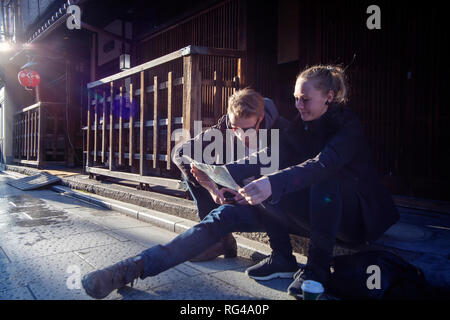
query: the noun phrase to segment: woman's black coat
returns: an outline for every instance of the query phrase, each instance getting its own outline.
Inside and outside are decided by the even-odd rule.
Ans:
[[[325,114],[317,120],[305,122],[299,117],[285,130],[280,135],[280,168],[285,168],[268,176],[271,184],[272,194],[269,203],[274,204],[278,203],[284,195],[296,192],[335,175],[345,179],[345,185],[355,191],[359,197],[365,228],[366,240],[374,240],[378,238],[391,226],[399,220],[399,214],[391,196],[382,184],[378,175],[368,143],[357,115],[347,107],[331,104]]]

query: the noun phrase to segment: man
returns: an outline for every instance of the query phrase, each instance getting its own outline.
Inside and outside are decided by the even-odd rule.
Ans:
[[[222,134],[224,143],[221,152],[226,153],[225,143],[227,130],[232,130],[238,138],[236,142],[244,144],[247,150],[249,147],[249,139],[243,141],[239,133],[244,133],[248,129],[254,129],[256,134],[261,129],[281,129],[287,127],[289,123],[286,119],[280,117],[276,107],[271,99],[261,97],[261,95],[252,89],[247,88],[236,92],[231,98],[227,114],[222,116],[218,121],[218,123],[195,137],[187,141],[176,149],[173,160],[182,173],[191,195],[198,209],[198,216],[201,221],[214,209],[223,204],[227,203],[223,195],[226,189],[220,190],[216,184],[209,182],[205,182],[203,187],[191,173],[191,166],[183,161],[184,150],[189,150],[192,156],[195,152],[194,147],[197,142],[201,145],[201,151],[204,151],[209,142],[204,137],[209,135],[214,130],[218,130]],[[190,261],[207,261],[223,255],[227,258],[236,257],[237,253],[237,248],[236,241],[232,234],[228,234],[219,241],[195,258]],[[238,159],[237,145],[234,145],[233,154],[233,161]],[[267,136],[269,139],[271,135],[269,131]],[[209,164],[225,164],[215,162]],[[249,153],[255,150],[248,150]],[[197,174],[202,174],[197,171]]]
[[[219,187],[198,170],[180,161],[182,154],[178,153],[180,168],[187,178],[196,187],[203,192],[203,197],[200,201],[197,192],[197,203],[200,204],[202,200],[214,199],[214,207],[221,203],[219,208],[214,208],[209,212],[204,211],[199,214],[206,214],[201,222],[181,234],[165,245],[157,245],[146,250],[134,257],[128,258],[102,270],[95,271],[83,277],[82,282],[85,291],[91,296],[98,299],[104,298],[114,290],[133,282],[138,278],[144,279],[149,276],[153,276],[186,261],[194,258],[224,239],[232,232],[263,232],[270,229],[272,225],[278,228],[278,224],[272,224],[269,217],[262,213],[257,207],[249,205],[243,196],[232,190]],[[264,127],[274,128],[276,124],[280,125],[276,110],[268,99],[264,100],[261,95],[250,89],[244,89],[233,94],[229,99],[228,114],[219,123],[219,128],[228,129],[234,132],[246,147],[245,155],[250,155],[256,149],[250,143],[251,133]],[[298,268],[295,259],[291,254],[287,259],[278,261],[268,273],[267,278],[279,277],[292,277]],[[213,249],[208,258],[214,257],[229,249],[224,245],[218,245],[219,249]],[[223,194],[227,190],[234,194],[234,204],[228,204]],[[277,256],[282,249],[271,243],[274,252],[273,256]],[[196,139],[200,139],[201,135],[188,142],[188,146],[192,146]],[[284,229],[281,234],[289,236]],[[245,174],[245,178],[252,177]],[[202,186],[207,192],[202,191]],[[240,185],[245,185],[240,181]]]

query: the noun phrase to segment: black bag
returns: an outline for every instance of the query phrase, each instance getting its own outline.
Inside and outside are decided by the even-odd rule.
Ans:
[[[428,284],[421,269],[407,262],[400,257],[388,251],[375,250],[371,251],[359,252],[352,255],[344,255],[334,257],[332,263],[333,272],[331,274],[327,287],[327,293],[340,299],[386,299],[393,300],[400,299],[404,300],[419,299],[433,299],[438,298],[442,299],[443,297],[437,290]],[[379,276],[379,282],[376,281],[377,273]]]

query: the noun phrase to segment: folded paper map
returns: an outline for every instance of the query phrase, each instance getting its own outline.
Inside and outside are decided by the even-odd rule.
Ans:
[[[235,181],[226,167],[227,166],[222,166],[212,165],[201,163],[189,157],[190,156],[183,155],[185,163],[191,163],[197,168],[203,172],[208,175],[208,177],[212,180],[217,184],[231,189],[237,191],[240,187]]]

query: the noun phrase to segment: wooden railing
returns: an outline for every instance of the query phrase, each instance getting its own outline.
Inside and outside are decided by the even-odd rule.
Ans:
[[[142,184],[156,184],[168,187],[170,179],[160,178],[180,175],[171,163],[171,154],[173,146],[172,133],[174,129],[183,128],[193,134],[194,120],[204,120],[204,126],[210,125],[222,115],[225,110],[228,96],[240,87],[243,52],[231,50],[189,46],[182,49],[122,72],[88,84],[88,102],[86,134],[86,171],[92,175],[102,175],[140,182]],[[212,79],[202,79],[202,73],[214,75]]]
[[[14,141],[13,148],[14,162],[24,164],[40,166],[47,162],[62,164],[66,164],[67,156],[67,144],[65,108],[63,103],[45,102],[39,102],[17,112],[14,119]]]

